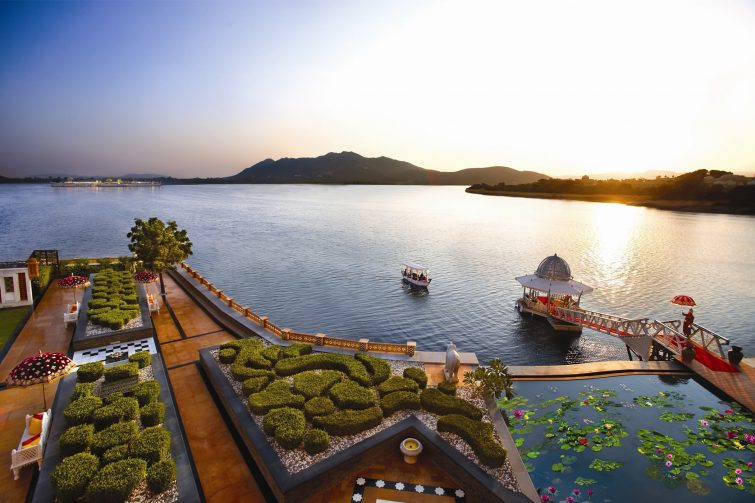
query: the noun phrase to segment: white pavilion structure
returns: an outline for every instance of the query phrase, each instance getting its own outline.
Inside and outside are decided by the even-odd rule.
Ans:
[[[558,319],[553,318],[550,314],[551,306],[557,306],[578,309],[582,294],[592,292],[593,288],[573,279],[571,273],[570,267],[564,259],[554,254],[543,259],[537,268],[535,273],[515,278],[523,288],[523,296],[517,300],[516,306],[520,313],[526,313],[546,318],[556,331],[560,331],[581,333],[581,326]]]

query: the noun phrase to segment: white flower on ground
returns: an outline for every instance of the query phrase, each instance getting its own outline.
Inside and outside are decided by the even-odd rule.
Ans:
[[[437,487],[434,492],[439,496],[442,496],[444,493],[444,489],[440,487]]]
[[[415,491],[418,493],[423,493],[424,491],[424,487],[421,485],[416,485],[415,487]]]
[[[400,482],[399,482],[395,484],[395,488],[400,491],[404,489],[404,484]]]
[[[360,477],[356,480],[357,485],[361,486],[365,485],[366,481],[364,478]]]
[[[358,502],[362,501],[362,495],[357,493],[353,495],[352,499],[354,502]]]
[[[464,491],[460,489],[457,489],[455,492],[455,496],[458,498],[463,498],[465,495]]]
[[[383,488],[385,486],[385,482],[382,480],[378,480],[375,485],[379,488]]]

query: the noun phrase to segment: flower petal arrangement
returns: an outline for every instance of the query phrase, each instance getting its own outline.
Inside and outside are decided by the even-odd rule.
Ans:
[[[8,385],[19,385],[24,386],[43,382],[47,382],[61,375],[68,373],[75,365],[73,361],[67,356],[61,353],[41,353],[27,358],[26,358],[11,371],[7,379]]]

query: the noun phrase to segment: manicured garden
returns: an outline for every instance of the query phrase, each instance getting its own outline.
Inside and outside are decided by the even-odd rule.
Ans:
[[[328,449],[337,438],[359,434],[382,425],[393,415],[402,411],[413,411],[431,417],[432,427],[441,432],[452,433],[462,438],[474,452],[479,462],[491,468],[501,467],[506,462],[506,452],[499,442],[490,423],[483,420],[484,412],[471,402],[456,396],[456,387],[447,385],[443,388],[427,388],[427,376],[421,368],[409,366],[395,376],[388,361],[361,353],[350,355],[326,353],[312,353],[312,345],[296,344],[286,347],[274,345],[265,346],[260,339],[244,339],[226,343],[220,346],[217,357],[229,379],[236,381],[235,389],[246,401],[248,408],[272,442],[284,450],[295,452],[298,459],[321,455],[309,461],[316,462],[328,453]],[[357,440],[349,437],[351,446]]]
[[[99,362],[85,364],[79,367],[77,379],[70,401],[63,413],[67,428],[58,441],[63,458],[51,474],[51,482],[56,492],[57,499],[62,502],[122,502],[132,499],[140,501],[174,501],[178,495],[175,486],[176,466],[170,456],[171,435],[163,425],[166,405],[159,401],[160,385],[158,381],[151,379],[151,359],[148,351],[130,355],[128,363],[108,368]]]
[[[111,269],[107,269],[95,274],[91,299],[88,303],[88,317],[93,324],[115,330],[119,330],[130,321],[140,315],[140,307],[134,281],[129,271],[115,271]]]

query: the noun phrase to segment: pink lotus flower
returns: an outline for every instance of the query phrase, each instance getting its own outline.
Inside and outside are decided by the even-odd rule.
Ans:
[[[704,420],[700,420],[700,423],[701,427],[707,428],[709,425],[708,421]]]
[[[574,495],[579,496],[581,492],[580,489],[576,488],[573,491]]]
[[[588,496],[592,496],[593,492],[593,490],[592,489],[588,489],[587,492],[587,494]]]
[[[742,474],[742,470],[741,468],[737,468],[736,470],[735,468],[735,474],[740,475]]]
[[[567,503],[572,503],[574,502],[574,498],[572,496],[568,496],[566,499]]]
[[[668,461],[673,459],[673,454],[669,453],[669,455],[668,453],[666,457]]]
[[[542,502],[549,502],[550,500],[550,496],[548,495],[541,495],[540,499],[541,499]]]
[[[665,462],[666,467],[669,468],[673,465],[672,460],[671,462],[670,460]]]
[[[513,413],[514,417],[518,419],[522,417],[523,417],[524,413],[525,412],[519,409],[515,409]]]
[[[663,451],[663,449],[661,448],[657,448],[657,454],[661,454]]]
[[[737,477],[735,480],[736,484],[739,485],[743,485],[744,482],[742,478],[741,477]]]
[[[748,468],[752,468],[753,466],[753,462],[751,461],[747,463]]]
[[[729,415],[734,413],[735,412],[731,409],[726,409],[724,412],[724,414],[729,414]]]
[[[551,493],[555,493],[556,492],[556,488],[554,486],[550,486],[549,489],[549,490]]]

